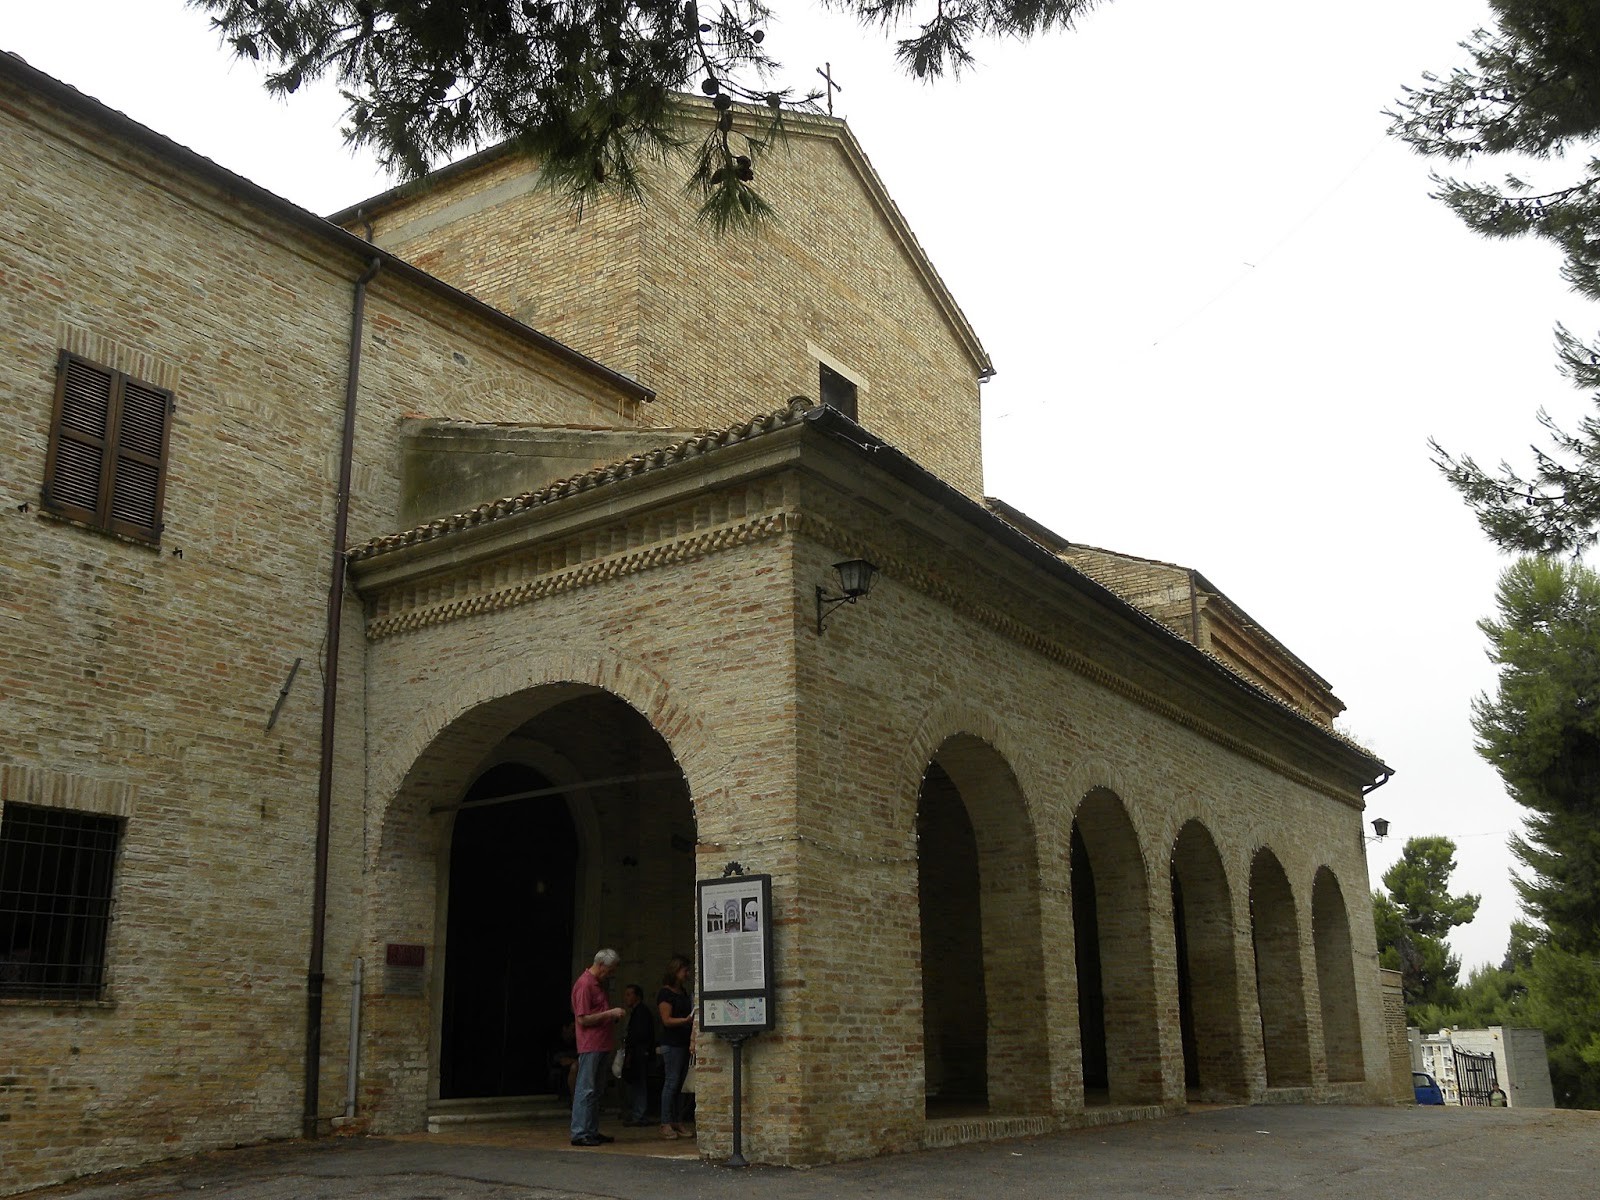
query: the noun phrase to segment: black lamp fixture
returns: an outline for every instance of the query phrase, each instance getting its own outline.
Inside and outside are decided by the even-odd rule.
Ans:
[[[875,565],[863,559],[854,559],[833,564],[838,577],[841,594],[836,595],[829,593],[825,587],[818,585],[816,589],[817,607],[817,632],[819,636],[824,632],[826,617],[843,604],[852,604],[869,594],[877,573]]]
[[[1386,818],[1378,817],[1373,819],[1370,823],[1375,836],[1365,841],[1384,841],[1387,835],[1391,824]]]

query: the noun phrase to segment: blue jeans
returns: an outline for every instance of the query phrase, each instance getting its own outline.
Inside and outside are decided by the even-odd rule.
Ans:
[[[660,1122],[664,1125],[679,1123],[679,1104],[682,1085],[688,1066],[689,1050],[687,1046],[662,1045],[661,1049],[665,1070],[661,1097]]]
[[[571,1137],[575,1139],[596,1137],[599,1132],[599,1074],[608,1057],[608,1052],[585,1052],[579,1054],[571,1117]]]

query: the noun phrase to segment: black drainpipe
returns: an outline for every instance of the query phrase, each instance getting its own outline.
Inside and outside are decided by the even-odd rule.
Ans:
[[[319,1136],[318,1103],[322,1025],[325,929],[339,656],[346,563],[345,548],[349,512],[356,409],[358,391],[366,288],[381,268],[381,259],[374,258],[354,286],[335,528],[332,550],[332,571],[327,608],[321,741],[311,937],[307,981],[307,1017],[303,1133],[308,1138]]]

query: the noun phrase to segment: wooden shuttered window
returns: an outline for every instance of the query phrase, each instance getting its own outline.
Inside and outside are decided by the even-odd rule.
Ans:
[[[135,540],[159,543],[168,445],[174,402],[171,393],[62,351],[57,366],[58,378],[42,502],[46,510]]]

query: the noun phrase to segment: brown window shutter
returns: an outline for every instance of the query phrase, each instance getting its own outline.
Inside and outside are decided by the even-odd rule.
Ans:
[[[140,382],[62,351],[58,364],[58,380],[42,504],[48,510],[124,536],[153,543],[159,542],[173,398],[170,392]]]
[[[44,508],[93,524],[101,524],[101,491],[106,472],[106,459],[115,373],[97,368],[63,351],[58,362],[58,377],[43,500]]]
[[[171,393],[122,377],[116,412],[115,457],[113,476],[109,490],[109,528],[115,532],[153,542],[159,542],[166,459],[172,401]]]

